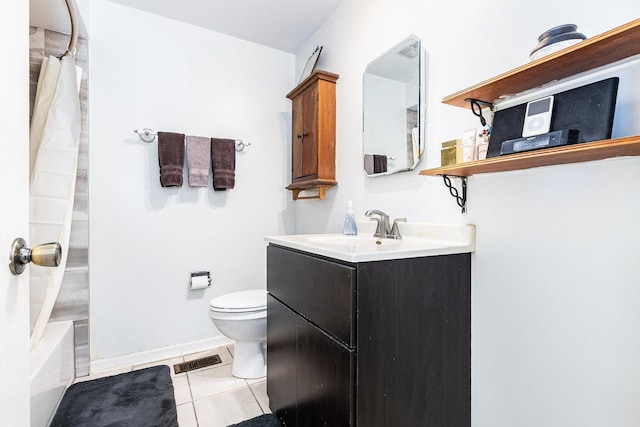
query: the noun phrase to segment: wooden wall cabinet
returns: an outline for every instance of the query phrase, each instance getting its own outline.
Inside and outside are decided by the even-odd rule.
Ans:
[[[336,104],[336,82],[339,75],[320,70],[316,70],[293,90],[287,96],[292,102],[292,183],[286,188],[293,191],[293,199],[324,198],[328,188],[337,184],[335,177]],[[317,189],[317,195],[300,197],[299,192]]]

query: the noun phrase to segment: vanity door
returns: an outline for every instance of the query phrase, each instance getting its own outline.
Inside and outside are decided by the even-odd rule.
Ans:
[[[360,426],[391,427],[439,426],[456,427],[470,427],[471,420],[471,254],[450,255],[374,262],[358,264],[358,320],[357,419]]]
[[[355,315],[355,267],[284,248],[271,245],[267,249],[267,288],[269,293],[267,312],[267,390],[272,411],[277,414],[286,426],[311,427],[332,427],[355,426],[356,355],[354,326],[353,319]]]
[[[297,315],[283,304],[268,294],[267,345],[267,391],[270,407],[279,417],[285,426],[296,426],[296,410],[297,392],[296,367],[298,362],[296,341],[297,333]]]
[[[268,367],[267,390],[272,411],[277,414],[285,426],[311,427],[334,426],[353,426],[355,415],[355,352],[336,340],[270,295],[268,299],[267,346],[268,355],[267,360]]]
[[[302,427],[337,426],[354,426],[355,410],[354,406],[355,374],[355,351],[349,349],[304,319],[299,318],[297,326],[297,365],[297,426]]]

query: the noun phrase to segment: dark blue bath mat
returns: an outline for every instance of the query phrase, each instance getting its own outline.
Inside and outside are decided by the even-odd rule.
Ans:
[[[244,421],[240,423],[232,425],[228,427],[283,427],[278,417],[272,414],[266,414]]]
[[[158,366],[74,384],[68,388],[50,426],[52,427],[178,427],[174,391],[168,366]]]

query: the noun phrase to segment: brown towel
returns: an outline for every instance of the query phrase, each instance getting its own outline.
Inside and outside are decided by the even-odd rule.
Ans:
[[[181,187],[183,182],[183,172],[185,148],[184,145],[184,134],[165,132],[158,132],[158,154],[160,169],[160,180],[162,187]]]
[[[367,175],[370,175],[374,173],[374,158],[372,154],[365,154],[364,157],[364,169]]]
[[[213,186],[216,191],[223,191],[227,189],[233,189],[235,184],[235,140],[229,139],[225,139],[211,138],[211,150],[213,169]]]
[[[385,155],[373,155],[374,169],[374,173],[382,173],[387,172],[387,156]]]

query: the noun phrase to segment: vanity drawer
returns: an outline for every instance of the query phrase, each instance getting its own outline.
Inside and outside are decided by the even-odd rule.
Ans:
[[[270,244],[267,249],[267,288],[270,294],[319,327],[329,334],[351,347],[355,347],[355,326],[354,322],[355,310],[356,269],[348,266],[310,255],[289,250]]]

